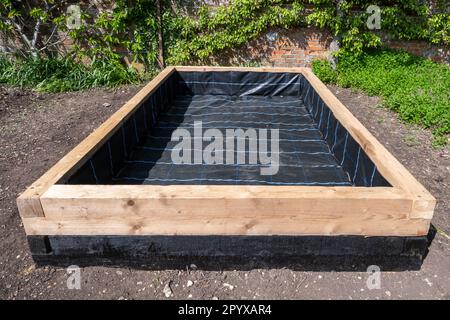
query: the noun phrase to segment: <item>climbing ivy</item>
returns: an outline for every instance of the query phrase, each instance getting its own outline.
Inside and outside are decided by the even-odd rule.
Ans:
[[[230,4],[216,7],[204,5],[197,8],[192,6],[193,1],[181,0],[161,0],[162,12],[162,33],[164,40],[164,55],[168,64],[200,62],[227,49],[238,47],[259,36],[271,28],[281,28],[286,29],[302,26],[315,26],[322,29],[329,29],[339,40],[341,49],[338,53],[349,52],[358,55],[368,48],[379,47],[383,42],[382,34],[387,34],[394,38],[409,40],[416,39],[428,41],[433,44],[450,45],[450,17],[447,1],[439,1],[431,8],[428,2],[420,0],[374,0],[370,2],[359,0],[231,0]],[[97,59],[118,59],[126,53],[135,60],[145,64],[150,69],[156,65],[158,48],[157,35],[158,30],[157,13],[155,9],[155,0],[116,0],[112,10],[94,14],[83,13],[83,17],[86,22],[83,26],[70,32],[70,36],[75,40],[77,54]],[[381,9],[381,31],[369,30],[366,23],[370,15],[365,11],[369,5],[378,5]]]
[[[286,1],[276,0],[235,0],[228,6],[219,7],[214,12],[211,8],[205,7],[200,8],[196,19],[185,17],[181,22],[180,38],[168,47],[168,61],[175,64],[195,60],[202,60],[221,50],[240,46],[259,35],[266,30],[272,27],[288,28],[297,25],[304,24],[305,20],[302,14],[305,6],[299,1],[291,1],[289,6],[286,6]]]
[[[69,35],[75,42],[73,49],[79,57],[88,57],[92,59],[105,60],[119,60],[125,55],[148,66],[155,66],[157,58],[157,42],[156,38],[157,30],[156,12],[155,11],[154,0],[141,0],[132,2],[124,0],[115,0],[112,9],[97,12],[93,10],[82,10],[82,16],[83,22],[80,27],[69,31]]]

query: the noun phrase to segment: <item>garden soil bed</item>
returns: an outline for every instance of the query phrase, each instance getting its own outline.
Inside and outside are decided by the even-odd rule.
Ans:
[[[173,298],[181,299],[186,298],[222,299],[237,298],[279,298],[283,299],[316,298],[364,299],[369,298],[427,298],[450,299],[450,238],[450,154],[448,149],[432,149],[431,144],[431,135],[428,131],[402,124],[393,113],[378,106],[380,99],[346,89],[331,87],[333,92],[400,162],[436,197],[438,202],[433,222],[436,233],[428,254],[419,270],[412,270],[414,266],[397,265],[393,262],[388,262],[389,268],[398,272],[383,272],[381,290],[367,290],[365,269],[375,261],[336,261],[324,259],[298,262],[293,261],[272,263],[253,260],[238,264],[218,262],[212,267],[204,261],[190,259],[165,266],[149,264],[132,266],[108,266],[108,261],[102,266],[87,264],[82,270],[82,290],[68,290],[66,285],[67,275],[63,262],[58,266],[35,266],[29,252],[15,202],[16,196],[136,93],[140,87],[131,86],[115,89],[99,89],[75,93],[43,94],[12,88],[0,87],[0,299],[16,299],[49,298],[55,299],[88,298],[127,299],[138,298],[165,298],[164,287],[170,286]],[[193,281],[193,286],[187,286],[187,281]],[[66,261],[68,266],[75,261]]]

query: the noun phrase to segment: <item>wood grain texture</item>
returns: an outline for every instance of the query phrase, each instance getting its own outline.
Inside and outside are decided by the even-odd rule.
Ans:
[[[16,199],[16,203],[18,208],[19,213],[22,218],[27,217],[43,217],[44,213],[39,196],[38,192],[36,195],[23,195],[23,194]]]
[[[285,68],[263,67],[233,67],[211,66],[177,66],[174,68],[178,71],[191,72],[202,72],[221,71],[225,72],[229,71],[252,72],[271,72],[278,73],[276,72],[285,73],[302,73],[304,68]]]
[[[385,236],[419,236],[427,234],[436,200],[376,139],[346,108],[308,68],[240,68],[218,67],[169,67],[162,72],[112,116],[24,192],[16,201],[28,235],[346,235]],[[393,186],[389,188],[280,186],[191,186],[182,185],[164,186],[136,185],[55,185],[57,181],[75,172],[128,118],[155,89],[175,71],[216,71],[289,72],[302,73],[312,85],[340,122],[356,140],[375,164],[381,173]]]
[[[289,216],[276,216],[259,218],[237,217],[223,218],[211,217],[207,219],[197,220],[187,219],[181,215],[179,219],[170,219],[158,217],[139,218],[122,216],[113,218],[101,219],[72,219],[56,220],[37,217],[31,218],[24,218],[23,221],[27,235],[158,235],[288,235],[326,235],[330,236],[339,235],[390,236],[419,236],[427,234],[430,221],[419,219],[403,219],[381,218],[374,221],[359,217],[351,216],[344,219],[316,219],[312,214],[307,221],[301,217]]]
[[[325,103],[332,111],[336,118],[347,130],[353,138],[354,138],[377,167],[380,172],[388,181],[392,186],[400,188],[409,193],[415,203],[411,212],[411,218],[430,219],[435,206],[436,200],[388,150],[373,136],[333,94],[313,73],[310,69],[304,68],[301,71]]]
[[[40,196],[51,186],[64,177],[69,176],[84,164],[87,159],[100,148],[105,141],[113,135],[116,131],[154,90],[176,70],[173,67],[169,67],[164,70],[150,82],[123,106],[86,138],[80,143],[21,194],[17,200],[20,215],[24,217],[35,216],[44,216],[44,213],[40,207],[39,202]]]
[[[403,191],[392,188],[361,188],[343,187],[235,186],[154,186],[150,185],[132,186],[105,185],[105,186],[54,185],[40,198],[47,218],[54,219],[78,218],[95,219],[121,216],[143,218],[148,217],[166,219],[202,220],[210,217],[239,219],[245,217],[252,218],[294,216],[308,221],[312,215],[316,219],[343,219],[353,216],[363,217],[368,220],[387,219],[407,219],[413,202],[406,197]]]
[[[50,230],[41,223],[31,227],[31,232],[67,235],[72,234],[95,234],[95,225],[102,234],[139,235],[143,234],[186,235],[203,234],[226,235],[355,235],[378,236],[406,235],[413,236],[426,234],[428,230],[427,220],[412,220],[408,218],[413,202],[404,191],[396,188],[313,187],[283,186],[276,187],[264,186],[113,186],[86,186],[54,185],[40,198],[48,221],[51,226]]]

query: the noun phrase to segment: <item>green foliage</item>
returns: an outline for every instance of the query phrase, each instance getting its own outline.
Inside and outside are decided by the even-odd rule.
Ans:
[[[64,30],[64,23],[65,17],[64,10],[67,6],[67,1],[45,0],[32,0],[22,1],[0,0],[0,34],[2,37],[2,46],[4,50],[26,58],[32,56],[36,58],[42,55],[55,55],[61,49],[62,41],[58,41],[58,28],[62,26],[59,30]]]
[[[428,27],[430,39],[430,42],[437,44],[450,44],[450,14],[434,14],[428,21]]]
[[[0,34],[13,41],[7,42],[13,47],[7,51],[23,53],[24,59],[7,67],[0,65],[3,71],[2,82],[35,87],[45,90],[79,89],[97,85],[111,85],[133,81],[142,76],[125,66],[123,57],[127,57],[128,63],[137,62],[143,64],[147,73],[153,73],[161,63],[158,59],[158,51],[161,47],[158,41],[158,32],[162,31],[165,59],[168,64],[208,63],[210,57],[221,54],[224,50],[236,48],[259,36],[270,29],[287,29],[299,26],[314,26],[329,30],[339,39],[341,48],[336,56],[343,61],[347,61],[383,44],[380,33],[368,29],[366,23],[369,16],[366,9],[373,4],[381,7],[382,32],[398,39],[420,39],[445,46],[450,44],[450,17],[447,0],[436,0],[437,6],[432,12],[425,0],[375,0],[370,2],[358,0],[231,0],[230,5],[192,7],[192,2],[183,0],[160,0],[162,8],[160,25],[155,0],[105,0],[80,2],[82,23],[78,28],[70,29],[66,25],[67,5],[73,1],[37,0],[27,0],[28,6],[20,5],[20,1],[0,0]],[[75,43],[71,52],[61,55],[68,58],[56,58],[62,42],[58,31],[66,32]],[[329,83],[338,81],[337,74],[324,63],[316,63],[315,68]],[[74,61],[92,61],[89,66],[76,66]],[[10,74],[3,74],[6,69],[14,71]],[[15,49],[16,40],[23,43]],[[98,9],[107,6],[112,10]]]
[[[406,40],[417,39],[429,41],[438,44],[449,44],[449,39],[444,36],[448,34],[448,27],[445,23],[450,17],[449,13],[430,14],[430,10],[426,2],[421,0],[393,1],[381,0],[368,2],[357,0],[349,0],[341,1],[340,5],[336,5],[336,1],[330,0],[310,0],[309,2],[316,6],[312,13],[308,15],[307,19],[310,24],[323,28],[328,28],[336,36],[340,37],[341,49],[338,54],[351,52],[354,55],[362,54],[366,49],[376,48],[382,46],[382,39],[380,34],[375,31],[369,30],[366,24],[370,15],[366,11],[369,5],[378,5],[381,9],[381,31],[397,39],[404,39]]]
[[[119,63],[94,62],[90,65],[80,64],[69,58],[50,58],[19,60],[12,61],[4,57],[0,56],[0,84],[4,84],[21,87],[29,87],[39,91],[50,92],[54,92],[71,91],[85,89],[101,86],[113,86],[134,83],[142,79],[140,75],[132,69],[128,69]]]
[[[203,5],[191,14],[186,14],[186,4],[181,0],[162,0],[163,11],[162,22],[166,60],[170,64],[201,63],[224,50],[238,47],[259,36],[270,28],[282,28],[287,29],[298,26],[316,26],[322,29],[327,29],[340,39],[341,47],[339,54],[347,52],[358,55],[368,49],[380,47],[383,43],[380,33],[368,29],[366,24],[369,15],[366,11],[367,7],[373,4],[381,7],[382,32],[399,39],[421,39],[436,44],[449,45],[450,13],[444,8],[437,8],[442,11],[432,14],[426,2],[419,0],[374,0],[369,3],[361,0],[345,0],[338,3],[334,0],[232,0],[229,5],[216,7]],[[124,50],[137,61],[143,63],[150,69],[154,68],[157,58],[157,23],[154,0],[138,0],[131,2],[123,0],[117,0],[113,11],[84,16],[86,23],[79,29],[71,31],[71,37],[77,41],[78,54],[104,59],[119,59]],[[304,6],[309,4],[308,11]]]
[[[197,19],[187,17],[180,19],[174,27],[179,29],[180,37],[173,42],[168,44],[168,63],[179,64],[191,61],[201,61],[222,50],[237,47],[258,36],[263,32],[272,27],[287,28],[299,25],[305,25],[303,14],[304,9],[302,1],[260,0],[234,0],[227,6],[222,6],[214,10],[205,6],[200,8]]]
[[[346,53],[340,56],[334,76],[330,74],[331,66],[325,61],[314,62],[313,67],[319,78],[326,82],[334,83],[346,87],[358,88],[371,95],[378,95],[382,97],[385,106],[398,113],[401,119],[407,122],[417,124],[432,129],[434,136],[433,145],[442,145],[447,143],[447,138],[450,133],[450,70],[447,66],[435,63],[427,59],[413,56],[403,51],[377,50],[358,56]]]
[[[327,60],[317,59],[319,60],[314,60],[312,63],[312,68],[315,74],[324,82],[330,84],[336,84],[337,80],[337,73],[332,67],[329,61]]]
[[[194,16],[182,13],[183,4],[174,5],[177,1],[162,1],[163,10],[162,17],[162,25],[167,62],[171,64],[177,64],[195,61],[200,61],[223,49],[232,48],[243,44],[259,35],[270,27],[278,27],[287,28],[297,25],[304,21],[302,14],[303,6],[299,0],[284,1],[280,0],[233,0],[229,6],[221,6],[216,9],[205,6],[200,7]],[[157,61],[157,40],[158,23],[154,0],[144,0],[134,1],[131,5],[128,1],[116,0],[114,9],[110,12],[105,11],[97,15],[85,13],[83,17],[86,22],[79,28],[70,31],[70,36],[77,42],[76,51],[80,56],[96,57],[97,59],[118,60],[124,52],[132,57],[135,61],[143,63],[150,69],[154,68]]]
[[[76,43],[74,50],[80,57],[88,57],[92,59],[116,62],[120,61],[123,55],[131,56],[134,61],[143,63],[150,69],[154,69],[157,59],[157,22],[155,4],[155,0],[141,0],[132,2],[124,0],[116,0],[113,10],[109,11],[103,11],[98,14],[91,13],[87,10],[83,10],[82,16],[84,23],[78,28],[69,30],[69,35]]]

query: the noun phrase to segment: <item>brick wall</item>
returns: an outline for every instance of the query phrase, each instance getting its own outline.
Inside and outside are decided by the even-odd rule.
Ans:
[[[210,59],[209,63],[224,65],[255,65],[281,67],[295,67],[310,66],[312,61],[317,58],[329,58],[331,54],[331,48],[334,42],[332,37],[329,32],[313,28],[299,28],[287,30],[276,29],[266,33],[260,37],[237,49],[231,49],[216,55]],[[390,39],[385,36],[384,43],[390,47],[396,49],[404,49],[413,54],[427,57],[435,61],[450,65],[450,47],[435,46],[423,41],[401,41]],[[196,0],[189,2],[193,8],[201,5],[199,4],[207,4],[211,6],[225,5],[231,0]],[[89,10],[106,10],[101,6],[94,6],[92,1],[82,1],[91,5]],[[70,48],[72,43],[69,38],[64,42],[65,48]],[[2,40],[0,36],[0,51],[2,48]]]
[[[259,38],[248,43],[240,48],[226,51],[212,58],[210,62],[214,64],[229,65],[256,65],[280,67],[298,67],[309,66],[314,59],[319,58],[327,58],[330,54],[330,46],[332,39],[330,34],[314,28],[301,28],[303,29],[282,30],[278,29],[270,31]]]
[[[450,47],[436,46],[424,41],[403,41],[387,39],[384,39],[384,43],[389,47],[393,49],[402,49],[407,51],[414,55],[426,57],[436,62],[444,63],[450,66]]]
[[[313,28],[300,28],[289,30],[273,30],[237,49],[229,50],[222,53],[210,59],[210,63],[224,65],[255,65],[281,67],[309,67],[314,59],[321,58],[330,58],[333,45],[333,38],[329,32]],[[385,36],[384,43],[389,47],[395,49],[403,49],[415,55],[427,57],[434,61],[450,65],[450,48],[435,46],[424,41],[402,41],[390,39]]]

